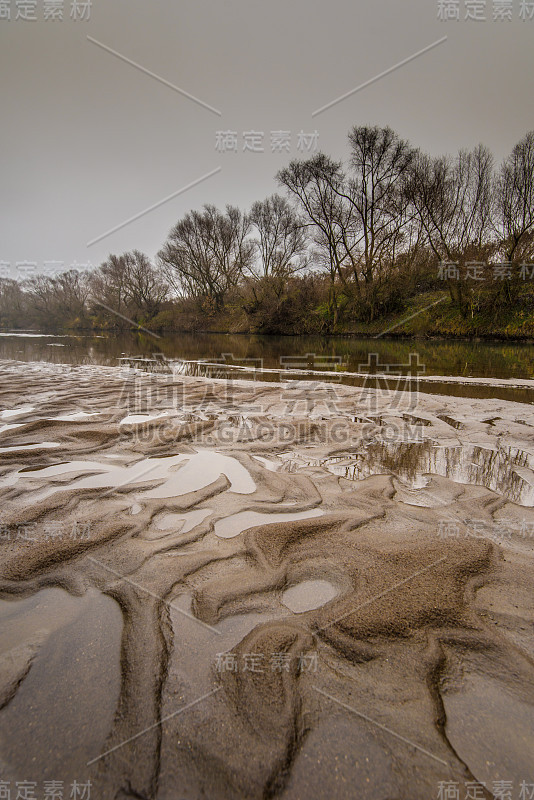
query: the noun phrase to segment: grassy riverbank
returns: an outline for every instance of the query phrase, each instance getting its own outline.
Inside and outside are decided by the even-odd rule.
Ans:
[[[207,313],[187,303],[184,307],[164,310],[150,324],[150,328],[162,332],[169,331],[287,335],[323,335],[372,337],[386,334],[393,337],[489,339],[519,341],[534,339],[534,286],[533,291],[524,293],[518,303],[493,310],[487,306],[475,307],[463,314],[445,291],[430,291],[412,296],[395,312],[379,316],[371,322],[355,320],[343,314],[335,325],[327,321],[324,306],[308,307],[292,302],[293,298],[281,299],[278,307],[267,314],[247,314],[240,304],[228,304],[219,312]]]

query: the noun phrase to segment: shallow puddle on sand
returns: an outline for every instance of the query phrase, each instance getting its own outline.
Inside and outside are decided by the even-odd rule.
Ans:
[[[204,488],[218,479],[221,474],[225,475],[230,483],[229,491],[239,494],[251,494],[257,489],[254,481],[243,465],[236,459],[211,450],[201,450],[193,454],[182,454],[161,458],[148,458],[129,466],[121,466],[110,463],[75,461],[36,470],[18,472],[8,477],[1,485],[13,485],[19,478],[67,478],[74,473],[99,473],[67,482],[60,487],[51,487],[38,494],[38,499],[42,500],[60,489],[79,490],[94,488],[110,489],[154,481],[160,481],[161,485],[144,493],[141,498],[167,498],[180,496]]]
[[[188,591],[172,599],[170,614],[173,630],[173,651],[172,660],[175,671],[188,675],[192,682],[203,680],[202,688],[209,685],[214,675],[222,671],[218,668],[219,656],[229,652],[259,624],[285,616],[284,612],[243,612],[225,617],[211,626],[211,630],[199,621],[192,606],[192,596]]]
[[[138,425],[152,421],[163,419],[169,416],[169,412],[163,412],[159,414],[133,414],[129,415],[122,419],[119,423],[121,425]]]
[[[281,603],[295,613],[302,613],[316,609],[325,605],[337,596],[338,591],[334,585],[327,581],[321,579],[304,581],[289,588],[282,594]]]
[[[486,782],[490,787],[495,780],[521,781],[533,778],[532,764],[534,717],[534,707],[523,701],[505,688],[504,684],[485,676],[470,674],[466,678],[460,690],[443,692],[442,697],[447,717],[446,734],[459,756],[467,765],[478,781]]]
[[[0,433],[3,433],[7,431],[17,429],[15,428],[23,427],[24,423],[7,423],[5,424],[0,426]]]
[[[280,468],[281,464],[267,458],[258,455],[254,455],[253,458],[257,461],[263,466],[270,471],[276,472]]]
[[[229,491],[239,494],[251,494],[256,491],[256,486],[250,474],[238,460],[215,451],[205,450],[199,450],[195,454],[176,457],[185,464],[176,472],[169,473],[165,484],[145,493],[143,497],[152,498],[164,498],[183,495],[204,488],[217,480],[221,474],[226,476],[230,484]]]
[[[319,509],[313,509],[307,511],[299,512],[277,513],[262,513],[250,511],[244,511],[230,516],[215,523],[215,533],[218,537],[227,539],[236,537],[245,530],[262,525],[271,524],[281,522],[293,522],[312,518],[322,516],[324,512]]]
[[[409,483],[412,488],[422,488],[422,476],[432,474],[447,478],[459,484],[478,485],[500,494],[521,505],[534,507],[534,457],[527,452],[516,450],[491,449],[474,445],[437,447],[430,441],[422,443],[390,442],[371,443],[361,452],[345,454],[322,460],[320,464],[334,474],[355,481],[379,474],[393,474]]]
[[[47,420],[57,422],[62,421],[69,422],[73,422],[88,419],[95,416],[99,416],[99,412],[87,412],[79,411],[65,414],[52,418],[46,418]]]
[[[177,677],[192,689],[192,698],[203,692],[214,688],[214,680],[228,668],[224,666],[224,657],[252,631],[260,624],[286,619],[291,616],[287,610],[280,606],[277,610],[245,611],[227,616],[209,627],[200,623],[194,612],[191,593],[185,592],[171,600],[170,615],[173,631],[173,648],[169,673],[170,683]]]
[[[0,411],[0,419],[3,420],[15,418],[22,415],[27,414],[35,410],[35,407],[29,405],[27,406],[22,406],[17,409]]]
[[[85,781],[92,777],[85,763],[100,754],[112,724],[120,689],[120,647],[122,631],[122,615],[117,602],[95,590],[90,590],[82,597],[73,597],[63,590],[52,588],[42,590],[30,597],[20,600],[0,600],[0,653],[7,654],[15,647],[37,638],[41,642],[30,670],[14,697],[0,713],[0,761],[3,779],[14,781],[38,781],[41,787],[43,780]]]
[[[176,705],[169,691],[176,679],[182,684],[189,687],[191,699],[214,688],[214,682],[224,670],[222,659],[253,630],[260,624],[288,616],[283,608],[277,611],[263,612],[252,611],[239,613],[226,617],[209,627],[199,622],[192,606],[192,596],[188,591],[173,598],[170,608],[170,615],[173,631],[173,647],[168,682],[164,696],[171,707]],[[165,706],[161,712],[164,717]]]
[[[191,603],[191,593],[185,593],[171,599],[170,616],[173,633],[173,647],[162,699],[161,714],[162,719],[176,716],[176,721],[170,719],[162,728],[161,765],[157,797],[169,800],[192,800],[208,797],[198,786],[198,765],[192,757],[186,765],[182,763],[180,772],[176,772],[176,730],[180,731],[183,747],[188,747],[188,739],[195,741],[195,731],[200,721],[210,717],[218,703],[224,702],[224,692],[205,699],[191,710],[191,714],[177,715],[177,710],[220,688],[222,674],[230,668],[225,665],[225,658],[239,642],[260,624],[275,619],[283,619],[286,615],[283,611],[276,613],[245,612],[226,617],[214,625],[214,630],[204,627],[187,615],[194,614]],[[210,745],[216,749],[218,740],[225,737],[225,730],[212,723]],[[231,797],[245,797],[239,791]],[[265,669],[269,670],[269,662],[266,657]],[[217,793],[209,796],[216,800]]]
[[[143,538],[148,539],[155,539],[160,538],[166,534],[178,532],[185,534],[201,523],[214,512],[210,509],[196,509],[190,512],[181,513],[167,513],[160,515],[154,520],[155,530],[148,530],[143,534]]]
[[[60,443],[52,442],[41,442],[43,443],[38,443],[23,445],[17,445],[9,447],[0,448],[0,453],[7,453],[25,451],[43,449],[54,449],[60,447]]]
[[[372,730],[358,719],[344,718],[342,709],[325,707],[325,712],[306,736],[299,748],[289,775],[287,785],[281,796],[285,800],[301,800],[305,798],[316,800],[382,800],[399,797],[392,760],[380,745]],[[341,696],[338,689],[335,696]]]

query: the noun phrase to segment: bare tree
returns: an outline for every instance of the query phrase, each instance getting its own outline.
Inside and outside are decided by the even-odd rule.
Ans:
[[[139,313],[146,319],[151,319],[158,314],[169,293],[169,286],[152,264],[149,258],[137,249],[125,255],[127,267],[127,295],[129,306],[133,306],[134,314]]]
[[[418,226],[414,224],[415,216],[406,196],[405,187],[410,168],[416,157],[416,151],[407,141],[403,140],[389,127],[356,126],[349,132],[349,142],[351,147],[350,170],[343,196],[350,211],[352,245],[347,251],[352,270],[352,277],[357,289],[357,295],[363,302],[369,321],[374,319],[380,290],[385,281],[391,276],[398,256],[409,251],[419,239]],[[358,288],[361,280],[363,289]]]
[[[493,159],[491,154],[482,144],[471,151],[461,150],[454,159],[449,157],[432,158],[421,154],[413,165],[407,191],[410,201],[418,215],[428,244],[439,260],[461,265],[486,251],[489,244],[492,227],[492,191]],[[462,280],[452,277],[448,281],[451,298],[463,308],[465,286]]]
[[[121,313],[127,313],[128,287],[128,260],[125,255],[110,255],[92,275],[92,293],[94,301]]]
[[[493,160],[491,154],[482,144],[471,151],[461,150],[455,159],[447,157],[434,158],[424,155],[419,156],[412,171],[408,189],[409,197],[420,219],[430,247],[440,259],[461,260],[470,247],[482,247],[491,229],[492,185]]]
[[[276,193],[263,201],[258,201],[253,204],[249,217],[258,234],[256,242],[258,258],[252,268],[253,274],[257,277],[285,279],[304,268],[308,262],[306,257],[308,242],[304,226],[293,208],[286,199]]]
[[[63,325],[78,325],[85,320],[87,313],[87,301],[89,296],[91,279],[89,273],[80,273],[76,270],[69,270],[53,278],[41,275],[32,278],[25,282],[24,287],[26,293],[29,310],[38,324],[47,329]]]
[[[357,224],[358,233],[353,252],[358,254],[358,265],[366,285],[370,285],[376,280],[377,274],[385,263],[393,261],[401,243],[405,243],[408,223],[412,221],[404,187],[412,164],[416,156],[416,151],[390,128],[368,127],[353,127],[349,135],[351,150],[350,164],[352,171],[348,184],[347,197]]]
[[[210,297],[219,310],[228,292],[237,286],[245,271],[251,268],[255,246],[247,239],[250,229],[250,219],[235,207],[227,206],[224,214],[211,205],[206,205],[202,211],[191,211],[172,229],[165,245],[158,255],[158,259],[170,283],[176,292],[195,297]]]
[[[22,323],[26,316],[27,308],[26,296],[20,284],[15,280],[7,278],[0,278],[0,327],[6,327],[11,328],[16,327]]]
[[[506,257],[509,262],[517,262],[522,259],[531,259],[534,254],[534,131],[530,131],[516,146],[503,163],[496,181],[495,202],[496,206],[497,228],[502,240]]]
[[[399,252],[409,250],[418,238],[418,227],[404,189],[411,165],[417,152],[389,128],[367,127],[354,127],[348,136],[351,147],[350,174],[346,176],[340,164],[321,154],[306,162],[294,162],[277,177],[295,196],[316,229],[316,241],[323,254],[322,261],[331,263],[332,284],[338,278],[346,294],[355,296],[358,303],[365,308],[369,320],[374,319],[377,290],[392,268]]]
[[[324,154],[319,153],[308,161],[293,161],[277,175],[278,182],[286,188],[296,201],[308,220],[307,226],[312,229],[317,247],[320,254],[319,261],[327,265],[330,278],[329,301],[329,311],[333,319],[333,326],[337,325],[338,311],[338,301],[335,281],[346,282],[345,267],[352,244],[350,240],[350,214],[343,199],[344,187],[344,177],[340,163],[334,161]]]
[[[146,322],[158,314],[169,293],[169,286],[162,276],[154,267],[147,256],[136,250],[119,255],[111,255],[92,276],[91,285],[92,300],[99,313],[106,317],[114,311],[137,321],[141,316]],[[128,325],[127,320],[121,323],[118,315],[113,318],[114,326]]]

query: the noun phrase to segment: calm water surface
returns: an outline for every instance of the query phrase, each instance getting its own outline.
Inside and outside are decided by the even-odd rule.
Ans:
[[[509,379],[520,381],[534,378],[534,345],[522,343],[479,342],[440,340],[356,339],[314,337],[282,337],[222,334],[172,334],[157,338],[142,334],[54,336],[42,336],[20,333],[0,333],[0,358],[58,363],[116,366],[123,356],[152,358],[163,355],[168,358],[190,360],[221,360],[249,368],[331,370],[336,363],[338,371],[355,372],[366,371],[371,359],[379,372],[390,370],[402,374],[410,374],[410,355],[417,354],[411,364],[419,364],[418,371],[423,375],[456,376],[460,378]],[[483,398],[497,397],[534,403],[534,392],[528,389],[422,383],[423,390],[430,393]],[[357,379],[346,377],[343,382],[361,385]],[[278,376],[264,376],[268,379],[278,379]]]

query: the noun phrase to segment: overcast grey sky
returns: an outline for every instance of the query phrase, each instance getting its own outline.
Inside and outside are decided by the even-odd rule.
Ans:
[[[347,156],[347,132],[354,124],[390,125],[412,143],[435,154],[486,143],[499,161],[534,124],[533,80],[534,52],[534,20],[520,18],[520,7],[534,4],[513,0],[512,20],[493,20],[494,0],[486,0],[486,21],[465,20],[466,0],[459,0],[460,20],[438,20],[438,0],[187,0],[93,0],[89,20],[70,19],[71,0],[65,0],[64,20],[43,21],[45,0],[35,0],[37,21],[16,19],[18,0],[0,0],[0,7],[11,5],[11,19],[0,19],[1,95],[1,187],[0,258],[17,277],[16,262],[37,262],[40,272],[45,261],[99,265],[109,253],[138,248],[154,257],[174,223],[189,210],[208,203],[246,206],[276,191],[275,173],[292,158],[306,156],[297,149],[299,131],[319,133],[319,148],[339,159]],[[444,38],[448,39],[316,116],[313,112]],[[214,171],[218,172],[88,248],[88,243]],[[89,37],[221,112],[220,116],[95,44]],[[216,150],[217,131],[237,131],[238,153]],[[291,152],[271,153],[271,131],[291,131]],[[243,151],[244,131],[264,132],[264,153]]]

